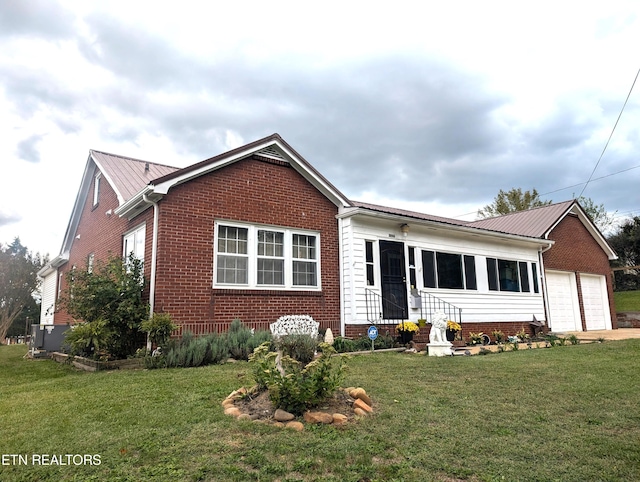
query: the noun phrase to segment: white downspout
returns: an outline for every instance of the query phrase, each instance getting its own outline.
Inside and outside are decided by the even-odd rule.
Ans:
[[[543,257],[543,253],[551,249],[552,245],[548,246],[548,247],[539,249],[539,260],[540,272],[538,275],[542,282],[543,294],[543,302],[545,313],[547,327],[549,328],[551,320],[550,317],[550,312],[548,304],[549,297],[548,294],[546,275],[544,265]]]
[[[152,205],[154,210],[153,221],[152,249],[150,283],[149,302],[150,308],[149,317],[152,318],[154,311],[155,294],[156,280],[157,249],[158,231],[158,225],[159,211],[157,202],[150,200],[145,193],[143,196],[143,201]],[[147,349],[151,350],[151,340],[147,337]]]

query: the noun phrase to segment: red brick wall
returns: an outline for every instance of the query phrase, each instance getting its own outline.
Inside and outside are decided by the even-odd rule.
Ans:
[[[113,214],[107,216],[106,211],[115,210],[118,206],[118,200],[115,192],[104,177],[101,178],[100,185],[99,201],[97,206],[93,207],[93,195],[96,170],[92,176],[92,180],[87,197],[82,208],[81,217],[78,229],[75,234],[69,256],[69,261],[58,270],[63,273],[63,279],[62,290],[66,290],[66,275],[75,265],[77,269],[87,270],[87,261],[90,253],[94,253],[94,267],[101,261],[105,261],[111,256],[121,256],[123,249],[123,234],[132,229],[146,222],[145,265],[145,275],[148,279],[150,272],[151,244],[151,236],[153,228],[153,210],[149,209],[131,221]],[[54,318],[54,323],[58,324],[71,322],[71,318],[65,311],[59,309]],[[76,239],[76,235],[80,235],[80,239]]]
[[[583,329],[586,331],[579,273],[596,274],[605,276],[607,287],[613,329],[617,328],[616,314],[613,293],[612,275],[607,255],[577,217],[573,215],[567,215],[551,232],[548,238],[556,242],[554,246],[543,254],[545,269],[551,269],[575,272],[577,276],[578,292]]]
[[[155,310],[170,313],[176,322],[197,333],[224,329],[235,317],[255,327],[264,327],[286,314],[309,314],[324,328],[330,327],[336,333],[340,328],[338,231],[336,217],[337,207],[287,164],[254,159],[243,160],[173,188],[159,204],[159,219],[158,254]],[[321,292],[266,290],[213,289],[214,223],[218,219],[320,231]]]

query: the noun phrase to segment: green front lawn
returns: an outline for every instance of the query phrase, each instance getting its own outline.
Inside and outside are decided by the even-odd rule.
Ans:
[[[640,480],[640,427],[638,365],[640,358],[640,339],[503,353],[484,356],[436,358],[394,353],[354,356],[350,361],[346,385],[364,386],[374,399],[375,415],[344,427],[310,426],[300,433],[256,422],[239,421],[223,415],[220,401],[240,385],[252,385],[246,362],[199,368],[86,373],[49,361],[23,361],[24,346],[0,347],[0,481],[88,481],[246,481],[355,481],[368,479],[381,481],[528,480],[535,481]],[[99,454],[100,465],[33,466],[33,455]],[[27,456],[29,465],[14,465],[12,454]]]
[[[617,312],[627,312],[640,311],[640,291],[630,291],[614,292],[615,307]]]

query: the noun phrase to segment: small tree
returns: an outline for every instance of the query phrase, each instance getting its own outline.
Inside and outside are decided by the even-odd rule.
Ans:
[[[33,296],[39,285],[37,273],[46,262],[46,258],[41,257],[38,253],[34,254],[21,244],[18,237],[9,245],[0,245],[0,340],[4,340],[9,329],[13,323],[21,314],[25,308],[32,306],[35,302]]]
[[[141,323],[148,318],[148,305],[143,299],[144,280],[142,262],[131,254],[125,263],[120,257],[111,257],[106,264],[98,262],[96,267],[90,272],[86,270],[73,270],[67,274],[68,287],[61,300],[62,305],[72,317],[83,322],[92,323],[101,320],[105,322],[105,332],[110,333],[109,339],[102,343],[106,351],[113,357],[122,358],[133,354],[145,341],[140,329]]]
[[[535,188],[530,191],[522,192],[522,188],[513,188],[507,192],[500,190],[494,201],[477,212],[478,219],[486,218],[503,215],[508,213],[527,210],[533,208],[551,204],[551,200],[545,201],[541,200],[539,194]]]

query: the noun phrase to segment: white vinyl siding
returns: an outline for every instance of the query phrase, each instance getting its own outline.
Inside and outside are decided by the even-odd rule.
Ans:
[[[49,274],[43,279],[42,286],[41,314],[40,321],[41,324],[53,324],[54,320],[54,316],[56,295],[56,284],[58,279],[58,275],[57,271],[54,271]]]
[[[366,308],[366,289],[381,295],[378,241],[391,239],[405,244],[405,253],[407,280],[407,297],[410,293],[410,277],[411,271],[409,249],[415,249],[416,290],[426,292],[462,309],[463,322],[496,322],[503,321],[527,323],[535,316],[537,320],[546,320],[542,293],[534,291],[533,266],[537,267],[538,255],[538,245],[518,242],[495,241],[486,237],[473,234],[453,233],[449,230],[412,225],[407,238],[400,232],[398,223],[364,216],[342,218],[342,259],[344,320],[350,324],[368,324]],[[422,256],[423,251],[447,253],[460,256],[462,264],[462,278],[465,288],[457,289],[425,286],[424,266]],[[487,258],[502,259],[512,259],[527,278],[530,291],[491,291],[488,284]],[[421,315],[421,309],[409,307],[409,320],[417,321]],[[370,284],[370,271],[373,266],[374,284]],[[520,263],[525,263],[527,267],[525,274]],[[373,260],[367,255],[367,251],[373,254]],[[517,278],[521,285],[523,279]]]

